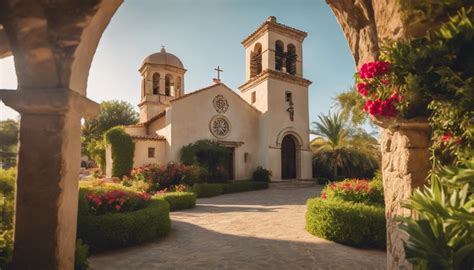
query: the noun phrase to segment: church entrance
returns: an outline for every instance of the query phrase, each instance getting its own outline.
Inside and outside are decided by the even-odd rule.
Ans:
[[[229,177],[229,180],[234,180],[234,148],[229,147],[227,148],[228,152],[228,153],[226,165],[226,170]]]
[[[292,135],[287,135],[283,138],[282,142],[281,153],[281,171],[282,179],[292,179],[296,178],[296,145],[295,140]]]

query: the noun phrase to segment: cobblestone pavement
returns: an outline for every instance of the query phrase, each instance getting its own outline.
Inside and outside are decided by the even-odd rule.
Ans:
[[[321,187],[303,188],[274,188],[266,190],[230,194],[204,199],[199,199],[196,208],[171,214],[172,220],[172,230],[169,236],[147,244],[94,256],[90,260],[93,269],[297,269],[385,269],[386,261],[384,251],[356,249],[315,237],[304,230],[305,201],[309,198],[319,195]]]

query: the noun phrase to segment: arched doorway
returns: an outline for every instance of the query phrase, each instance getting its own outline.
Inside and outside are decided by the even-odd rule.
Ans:
[[[291,135],[287,135],[282,139],[281,154],[281,173],[282,179],[292,179],[296,178],[296,142],[295,138]]]

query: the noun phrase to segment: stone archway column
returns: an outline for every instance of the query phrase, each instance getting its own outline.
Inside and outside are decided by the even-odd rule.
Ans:
[[[78,199],[78,183],[80,156],[80,119],[84,116],[93,116],[99,112],[98,104],[68,89],[46,89],[22,90],[15,91],[9,90],[0,90],[0,97],[5,104],[15,109],[21,114],[20,127],[20,139],[18,159],[18,170],[16,192],[13,269],[73,269],[76,234]]]
[[[415,188],[419,187],[426,183],[427,176],[431,168],[429,147],[431,143],[430,138],[431,132],[431,128],[426,119],[402,120],[395,121],[392,119],[384,118],[386,119],[373,119],[375,123],[381,127],[382,170],[385,201],[385,213],[387,221],[387,269],[412,269],[411,265],[406,259],[403,245],[403,241],[407,239],[407,235],[397,228],[398,222],[394,221],[397,216],[410,216],[411,212],[401,206],[401,203],[409,198]]]

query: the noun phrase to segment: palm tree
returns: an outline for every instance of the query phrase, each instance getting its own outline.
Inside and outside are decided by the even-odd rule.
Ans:
[[[350,128],[340,113],[329,114],[318,116],[319,121],[313,123],[314,128],[311,133],[317,136],[311,143],[311,147],[314,153],[313,162],[314,165],[324,171],[324,169],[328,170],[327,176],[336,179],[342,176],[347,177],[370,177],[375,171],[379,165],[380,154],[377,140],[371,135],[359,128]]]

